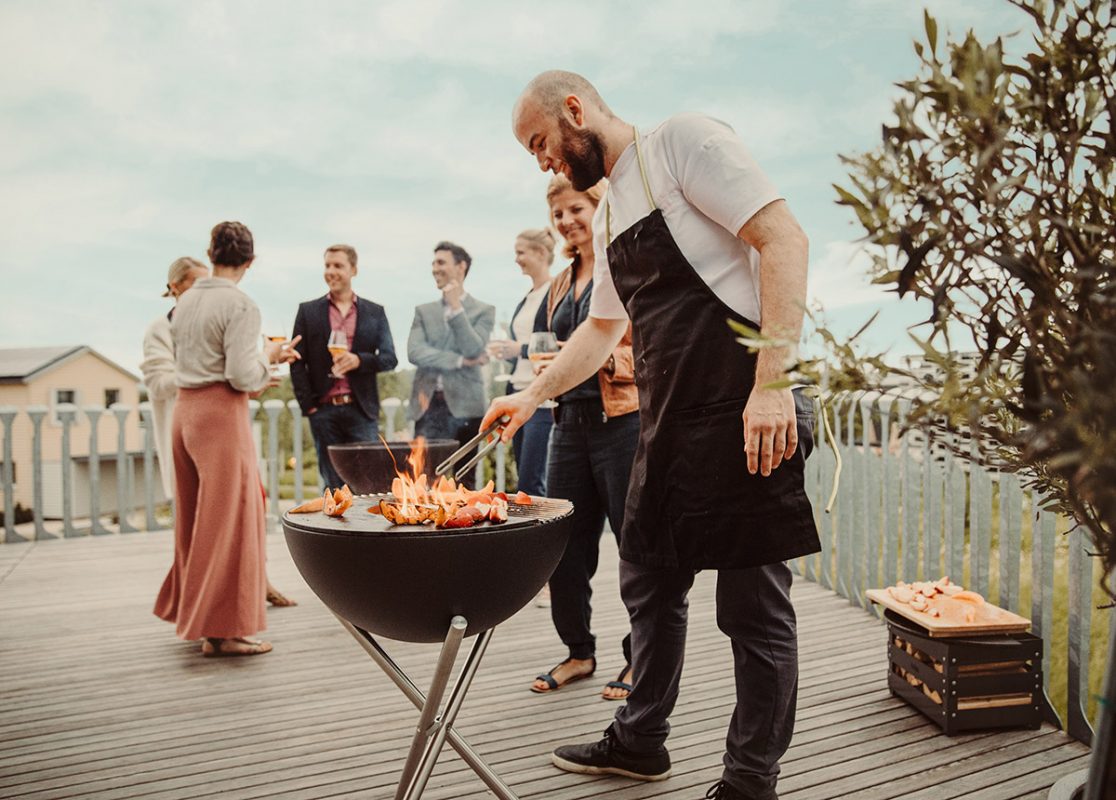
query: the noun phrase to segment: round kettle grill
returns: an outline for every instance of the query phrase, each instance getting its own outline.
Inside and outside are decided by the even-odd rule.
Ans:
[[[367,510],[387,495],[355,496],[353,506],[339,519],[320,514],[284,514],[282,522],[286,541],[294,562],[309,586],[409,700],[420,710],[420,717],[395,796],[397,800],[417,800],[425,788],[441,750],[447,741],[500,800],[518,800],[512,791],[452,728],[495,627],[527,604],[546,583],[565,550],[574,507],[568,501],[534,497],[531,505],[509,504],[507,523],[484,522],[465,529],[437,530],[429,525],[394,525]],[[372,635],[412,642],[443,642],[429,691],[424,695]],[[477,637],[455,681],[444,709],[439,712],[463,638],[473,635]],[[438,473],[452,473],[454,465],[497,429],[493,426],[460,449],[439,467]],[[380,457],[396,470],[387,448],[379,449]],[[338,471],[352,485],[362,485],[351,476]]]

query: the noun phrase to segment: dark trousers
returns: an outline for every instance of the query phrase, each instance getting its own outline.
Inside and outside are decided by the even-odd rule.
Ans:
[[[518,479],[517,489],[532,495],[541,496],[546,495],[547,489],[546,479],[550,437],[553,424],[553,412],[549,409],[538,409],[533,415],[513,436],[513,451],[517,469]]]
[[[622,527],[630,473],[639,437],[639,420],[636,412],[604,421],[601,403],[597,401],[561,403],[555,412],[556,420],[551,436],[547,481],[547,496],[571,501],[574,505],[572,529],[565,553],[550,579],[552,621],[571,658],[587,659],[595,655],[595,638],[591,631],[591,580],[598,566],[599,543],[606,517],[618,541]],[[626,662],[631,660],[630,637],[625,637],[622,646]]]
[[[356,442],[377,441],[379,433],[378,421],[368,418],[355,402],[344,405],[323,404],[317,411],[308,417],[318,459],[319,471],[325,486],[331,488],[341,488],[343,481],[334,469],[328,453],[328,446],[332,444],[342,444]]]
[[[795,716],[798,680],[796,618],[790,599],[791,572],[784,563],[753,568],[718,570],[716,596],[718,626],[732,641],[737,701],[727,733],[723,780],[751,799],[773,796],[781,758],[790,744]],[[631,751],[648,752],[662,748],[670,729],[668,720],[678,696],[687,627],[688,593],[696,574],[693,570],[651,568],[620,561],[621,594],[630,616],[634,659],[634,688],[626,703],[617,712],[611,727],[621,745]]]
[[[422,436],[428,440],[441,439],[455,440],[462,444],[471,439],[478,433],[482,417],[470,418],[460,418],[453,416],[445,400],[444,393],[437,391],[434,395],[424,414],[415,423],[415,437]],[[458,476],[459,482],[469,488],[475,488],[474,473]]]

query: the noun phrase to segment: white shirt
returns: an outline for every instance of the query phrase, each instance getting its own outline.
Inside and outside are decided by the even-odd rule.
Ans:
[[[550,287],[549,280],[536,289],[532,289],[527,295],[523,304],[511,325],[515,340],[522,345],[529,342],[534,326],[535,318],[542,303],[547,297]],[[536,377],[531,360],[520,357],[517,362],[516,367],[510,378],[513,388],[517,391],[523,391]]]
[[[760,324],[759,252],[738,238],[738,231],[753,215],[772,202],[782,199],[730,126],[703,114],[685,113],[671,117],[653,129],[640,132],[640,142],[652,196],[682,254],[719,299],[744,318]],[[614,165],[606,198],[611,207],[611,229],[613,238],[651,212],[641,176],[633,142],[624,150]],[[607,263],[606,202],[601,202],[593,221],[595,257],[594,288],[590,309],[591,316],[607,319],[627,319],[627,313],[617,294]]]
[[[226,381],[236,391],[251,392],[265,388],[269,379],[269,366],[266,358],[260,350],[261,338],[260,312],[254,302],[229,279],[208,277],[198,280],[178,302],[171,325],[175,356],[176,383],[181,388],[193,388]]]
[[[174,496],[173,460],[171,446],[171,424],[177,389],[175,378],[175,358],[171,327],[171,322],[165,314],[160,314],[147,329],[143,342],[144,359],[140,367],[152,409],[155,447],[166,499]]]

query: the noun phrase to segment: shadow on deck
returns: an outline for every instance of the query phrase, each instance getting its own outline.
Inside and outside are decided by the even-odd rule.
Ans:
[[[302,583],[278,534],[269,535],[269,573],[274,583],[302,603],[297,608],[268,610],[273,654],[251,659],[203,659],[149,611],[171,557],[172,536],[159,533],[0,546],[0,798],[190,798],[217,794],[232,798],[390,797],[417,719],[413,708]],[[801,672],[795,741],[783,761],[782,800],[966,798],[1042,798],[1057,778],[1086,766],[1088,749],[1053,729],[978,733],[946,738],[914,710],[890,696],[886,684],[886,629],[875,618],[815,584],[797,579],[793,593],[799,619]],[[595,618],[600,666],[597,677],[546,697],[527,692],[530,679],[564,657],[546,610],[529,606],[497,629],[456,728],[522,798],[627,800],[635,798],[700,798],[719,775],[723,737],[733,702],[731,653],[714,620],[712,574],[700,575],[693,590],[686,670],[669,743],[676,774],[661,784],[639,784],[619,778],[591,778],[563,773],[550,766],[548,754],[558,743],[596,739],[616,708],[597,694],[623,665],[618,646],[626,623],[615,580],[616,550],[606,536],[596,583]],[[480,798],[492,795],[447,746],[423,798]],[[429,682],[438,646],[384,643],[391,654],[422,688]]]

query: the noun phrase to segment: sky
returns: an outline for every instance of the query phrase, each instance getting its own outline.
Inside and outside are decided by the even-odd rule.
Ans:
[[[811,239],[810,295],[834,330],[850,333],[881,309],[867,344],[897,353],[913,352],[904,330],[929,315],[926,308],[869,285],[851,212],[835,204],[832,183],[847,183],[839,156],[874,149],[897,92],[893,84],[917,74],[912,40],[923,37],[923,7],[939,18],[940,38],[973,29],[983,37],[1025,30],[1026,18],[1004,0],[731,0],[568,1],[554,6],[485,0],[357,0],[316,3],[285,0],[179,3],[0,0],[0,347],[88,345],[137,374],[144,329],[172,301],[161,298],[170,261],[187,254],[204,260],[211,226],[225,218],[245,222],[255,235],[257,259],[240,285],[260,306],[265,328],[289,331],[299,302],[324,294],[322,251],[331,243],[348,242],[360,253],[356,292],[385,306],[398,351],[403,352],[415,305],[438,298],[429,269],[433,245],[445,238],[463,245],[475,259],[465,287],[506,321],[529,285],[512,260],[516,233],[547,224],[546,177],[511,134],[510,109],[527,80],[544,69],[565,68],[589,77],[619,117],[645,128],[681,111],[706,112],[733,125],[786,200]]]

